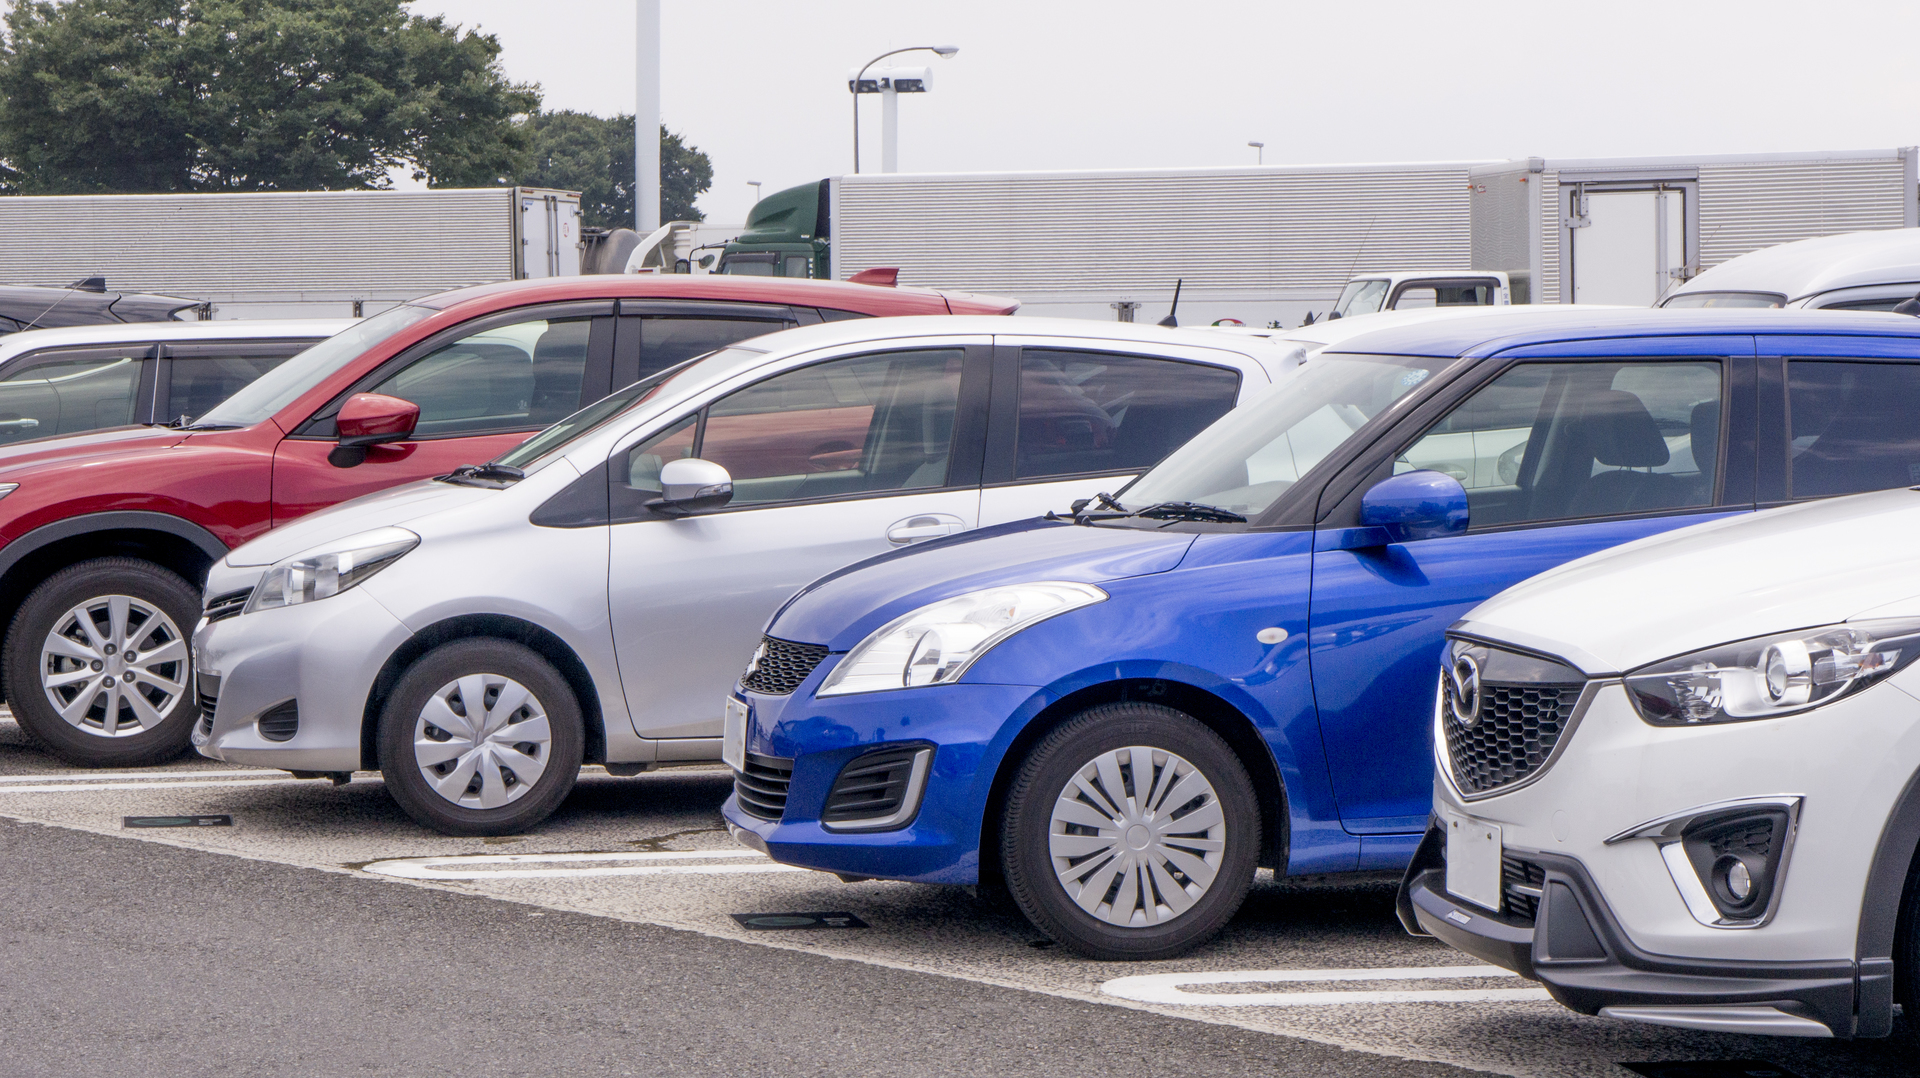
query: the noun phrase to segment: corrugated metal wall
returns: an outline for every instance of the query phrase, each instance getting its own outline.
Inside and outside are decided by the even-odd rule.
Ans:
[[[1173,277],[1184,277],[1188,289],[1261,291],[1305,287],[1337,290],[1351,271],[1377,269],[1454,271],[1470,268],[1467,164],[1444,165],[1226,170],[1156,174],[1126,173],[854,176],[841,179],[834,232],[837,272],[842,278],[872,266],[899,266],[902,284],[936,285],[1018,295],[1027,292],[1106,294],[1165,290]]]
[[[1526,201],[1535,193],[1532,179],[1524,165],[1493,171],[1480,169],[1472,176],[1471,236],[1470,269],[1526,273],[1530,268],[1530,243],[1526,232],[1529,219]]]
[[[1905,162],[1897,157],[1890,158],[1716,165],[1702,164],[1699,170],[1700,195],[1699,226],[1701,269],[1766,246],[1808,238],[1862,230],[1896,228],[1904,226]]]
[[[511,278],[513,188],[411,192],[336,192],[200,195],[0,197],[0,279],[9,283],[63,285],[84,276],[104,275],[112,289],[146,291],[225,302],[331,297],[400,300],[473,283]]]
[[[1532,294],[1535,303],[1560,303],[1562,270],[1561,261],[1562,219],[1564,215],[1559,204],[1561,199],[1557,171],[1549,170],[1540,174],[1538,178],[1540,205],[1541,254],[1540,279]]]

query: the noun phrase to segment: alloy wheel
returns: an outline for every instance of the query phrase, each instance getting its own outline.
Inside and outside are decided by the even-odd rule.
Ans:
[[[186,640],[175,622],[157,606],[127,595],[109,595],[86,600],[59,617],[43,642],[39,676],[48,701],[63,720],[80,731],[100,737],[128,737],[157,727],[180,707],[188,689],[190,663]]]
[[[1057,880],[1076,905],[1096,919],[1122,928],[1164,924],[1188,912],[1212,887],[1227,844],[1226,818],[1212,782],[1185,758],[1159,749],[1136,745],[1104,752],[1078,769],[1054,801],[1048,835],[1048,850]]]
[[[414,760],[429,787],[447,801],[468,809],[493,809],[515,802],[534,788],[547,767],[552,730],[544,707],[528,688],[516,680],[497,674],[475,673],[448,682],[430,696],[416,720],[413,739]]]

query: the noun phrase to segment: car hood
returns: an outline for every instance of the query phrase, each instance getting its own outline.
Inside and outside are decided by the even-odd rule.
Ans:
[[[1113,527],[1095,527],[1035,520],[988,528],[874,557],[823,577],[794,596],[772,621],[768,633],[782,639],[814,643],[825,642],[834,653],[848,650],[876,628],[909,611],[960,594],[1001,585],[1047,580],[1092,583],[1169,571],[1178,565],[1195,539],[1195,534]]]
[[[1508,589],[1469,612],[1459,629],[1557,654],[1595,675],[1628,671],[1654,661],[1737,640],[1860,618],[1920,615],[1920,549],[1908,538],[1920,529],[1920,491],[1898,489],[1782,508],[1667,532],[1574,561]]]
[[[292,555],[366,531],[388,526],[401,526],[428,514],[480,501],[498,493],[495,489],[422,480],[370,494],[315,512],[274,529],[232,551],[226,558],[227,564],[237,567],[270,565]]]
[[[125,426],[25,441],[0,447],[0,480],[17,481],[18,473],[39,467],[79,462],[102,456],[117,456],[169,448],[188,438],[187,433],[166,427]]]

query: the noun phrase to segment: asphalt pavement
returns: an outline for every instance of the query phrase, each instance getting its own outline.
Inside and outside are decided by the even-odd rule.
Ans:
[[[1912,1075],[1913,1041],[1832,1043],[1696,1034],[1575,1015],[1542,998],[1537,987],[1398,929],[1389,877],[1262,881],[1220,940],[1176,962],[1089,963],[1049,946],[1029,925],[956,889],[878,882],[854,884],[776,865],[730,842],[716,812],[729,787],[723,770],[685,767],[620,780],[591,767],[563,809],[533,834],[502,840],[444,838],[413,825],[369,773],[342,787],[192,758],[137,772],[74,771],[26,746],[9,721],[0,726],[0,988],[0,1072],[8,1075],[421,1074],[1177,1074],[1627,1076],[1620,1062],[1751,1059],[1800,1077]],[[229,816],[227,826],[126,827],[125,816]],[[800,927],[751,914],[851,913],[843,927]]]

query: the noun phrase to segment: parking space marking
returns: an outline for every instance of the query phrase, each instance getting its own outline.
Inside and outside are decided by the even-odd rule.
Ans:
[[[698,852],[614,852],[520,855],[462,855],[384,860],[363,866],[366,872],[414,880],[471,880],[511,878],[550,878],[604,876],[686,875],[789,872],[804,872],[812,870],[779,864],[757,852],[745,849]],[[716,864],[662,864],[658,862],[693,859],[724,862]],[[555,865],[564,867],[514,867]]]
[[[80,771],[0,776],[0,788],[13,785],[55,782],[121,782],[137,780],[182,780],[201,775],[214,776],[225,779],[250,778],[268,778],[291,779],[290,773],[283,770],[232,770],[148,772],[128,772],[88,770]]]
[[[1191,993],[1183,986],[1257,983],[1450,980],[1472,978],[1519,978],[1509,971],[1491,966],[1454,966],[1450,967],[1388,967],[1384,968],[1202,972],[1129,976],[1106,981],[1101,986],[1102,993],[1139,1002],[1167,1005],[1223,1007],[1273,1007],[1445,1002],[1530,1002],[1552,998],[1543,988],[1521,988],[1404,990],[1357,990],[1255,993]]]
[[[49,784],[15,785],[0,785],[0,795],[27,793],[66,793],[102,791],[161,790],[213,787],[249,787],[296,783],[310,781],[289,777],[277,778],[246,778],[207,780],[127,782],[119,781],[68,781]]]

